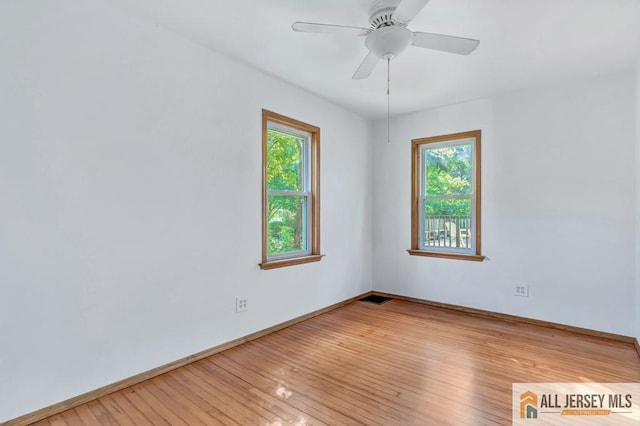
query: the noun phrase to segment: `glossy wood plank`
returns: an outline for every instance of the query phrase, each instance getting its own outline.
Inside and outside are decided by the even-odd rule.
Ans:
[[[104,405],[106,409],[113,413],[113,411],[118,411],[126,414],[130,420],[130,424],[141,425],[151,425],[152,423],[124,396],[122,392],[118,392],[104,397],[99,400]],[[119,418],[119,415],[114,414],[115,418]],[[126,424],[124,423],[119,420],[119,423]]]
[[[640,362],[634,344],[505,318],[494,318],[397,299],[380,305],[363,302],[355,302],[214,355],[42,421],[39,425],[180,424],[269,425],[286,424],[340,425],[371,424],[437,424],[458,425],[481,424],[511,425],[511,385],[515,382],[640,382]]]
[[[139,384],[132,387],[133,392],[128,396],[136,395],[141,399],[141,403],[148,406],[169,424],[174,425],[188,425],[188,422],[181,417],[190,417],[181,411],[176,409],[178,407],[173,402],[163,397],[158,398],[152,391],[153,385],[153,379],[142,384]]]
[[[50,417],[47,424],[53,426],[68,426],[68,425],[64,417],[61,414]]]
[[[194,368],[182,369],[175,372],[168,378],[176,389],[188,389],[184,395],[199,404],[201,410],[207,413],[212,417],[224,424],[239,425],[241,421],[246,420],[241,413],[234,412],[234,406],[225,403],[226,394],[218,388],[215,387],[216,381],[210,384],[207,380],[203,379]]]
[[[185,403],[191,404],[193,412],[200,416],[207,424],[214,425],[238,425],[236,421],[226,415],[207,399],[206,392],[199,391],[197,387],[191,384],[185,385],[175,378],[176,374],[170,374],[163,377],[159,384],[163,384],[169,386],[185,398]]]
[[[159,410],[144,399],[133,388],[129,388],[122,391],[117,392],[116,395],[123,395],[125,399],[141,413],[147,419],[154,425],[169,425],[170,423],[163,417],[161,413],[164,410]]]
[[[101,401],[95,400],[88,403],[87,402],[87,406],[97,418],[99,424],[115,426],[119,425],[119,423],[111,413],[103,406]],[[126,416],[124,414],[121,418]],[[130,422],[125,420],[128,424]]]
[[[99,424],[99,421],[87,404],[82,404],[84,405],[79,406],[72,410],[62,413],[63,415],[67,415],[71,417],[75,414],[81,422],[87,425]]]
[[[217,372],[213,371],[208,371],[202,367],[203,360],[194,364],[192,370],[184,372],[187,377],[198,384],[215,406],[227,416],[242,424],[252,424],[267,423],[272,420],[277,422],[277,419],[273,418],[258,406],[244,406],[241,402],[239,404],[237,395],[238,391],[226,378]]]
[[[70,426],[85,426],[85,423],[83,422],[82,421],[74,410],[69,410],[69,411],[65,413],[61,413],[61,414],[65,420],[67,425]]]

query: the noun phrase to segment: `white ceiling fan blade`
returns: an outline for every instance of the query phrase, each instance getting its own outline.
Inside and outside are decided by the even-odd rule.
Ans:
[[[419,47],[437,50],[464,55],[468,55],[478,47],[480,40],[452,36],[446,35],[421,32],[414,32],[412,45]]]
[[[360,27],[346,26],[329,24],[325,24],[305,22],[294,22],[292,25],[292,30],[300,32],[320,33],[327,34],[339,34],[361,36],[367,35],[371,30],[366,28]]]
[[[368,78],[371,73],[377,64],[379,60],[379,58],[371,52],[369,52],[351,78],[356,80]]]
[[[395,21],[403,23],[407,23],[410,21],[425,7],[429,0],[402,0],[393,13],[393,17]]]

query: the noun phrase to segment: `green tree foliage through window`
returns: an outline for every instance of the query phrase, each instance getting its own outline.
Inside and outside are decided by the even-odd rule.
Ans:
[[[303,156],[304,140],[305,139],[270,129],[269,128],[267,136],[267,187],[271,190],[277,190],[300,191],[302,187],[301,165]]]
[[[424,163],[425,171],[425,177],[424,188],[426,197],[424,215],[450,215],[469,216],[471,212],[471,207],[468,197],[472,191],[471,173],[472,163],[472,144],[465,144],[428,149],[424,150],[425,159]],[[448,197],[465,196],[463,199]]]
[[[296,135],[273,129],[269,129],[267,133],[267,150],[266,175],[268,195],[267,240],[268,251],[269,255],[278,255],[293,252],[302,252],[307,250],[306,231],[309,196],[305,174],[307,166],[307,152],[308,137]]]

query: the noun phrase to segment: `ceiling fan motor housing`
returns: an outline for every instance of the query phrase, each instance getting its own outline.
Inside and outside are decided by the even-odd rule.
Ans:
[[[401,2],[400,0],[375,0],[369,10],[369,22],[372,28],[375,29],[386,22],[391,20],[393,12]],[[385,19],[384,15],[388,15],[388,18]]]
[[[406,23],[402,23],[394,20],[393,14],[400,2],[400,0],[379,0],[374,2],[369,12],[369,24],[371,29],[374,30],[386,26],[390,26],[397,25],[406,26]]]
[[[396,8],[386,8],[377,11],[369,16],[369,20],[370,28],[373,30],[383,27],[397,25],[397,24],[393,19],[393,13]]]

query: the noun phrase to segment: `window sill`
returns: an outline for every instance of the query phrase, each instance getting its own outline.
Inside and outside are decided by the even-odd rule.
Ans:
[[[277,260],[264,262],[259,265],[262,270],[274,269],[279,268],[320,261],[324,255],[311,255],[307,256],[301,257]]]
[[[410,249],[406,251],[411,255],[415,256],[432,257],[452,259],[461,260],[481,262],[485,259],[485,256],[480,255],[464,254],[454,253],[432,252],[421,250]]]

